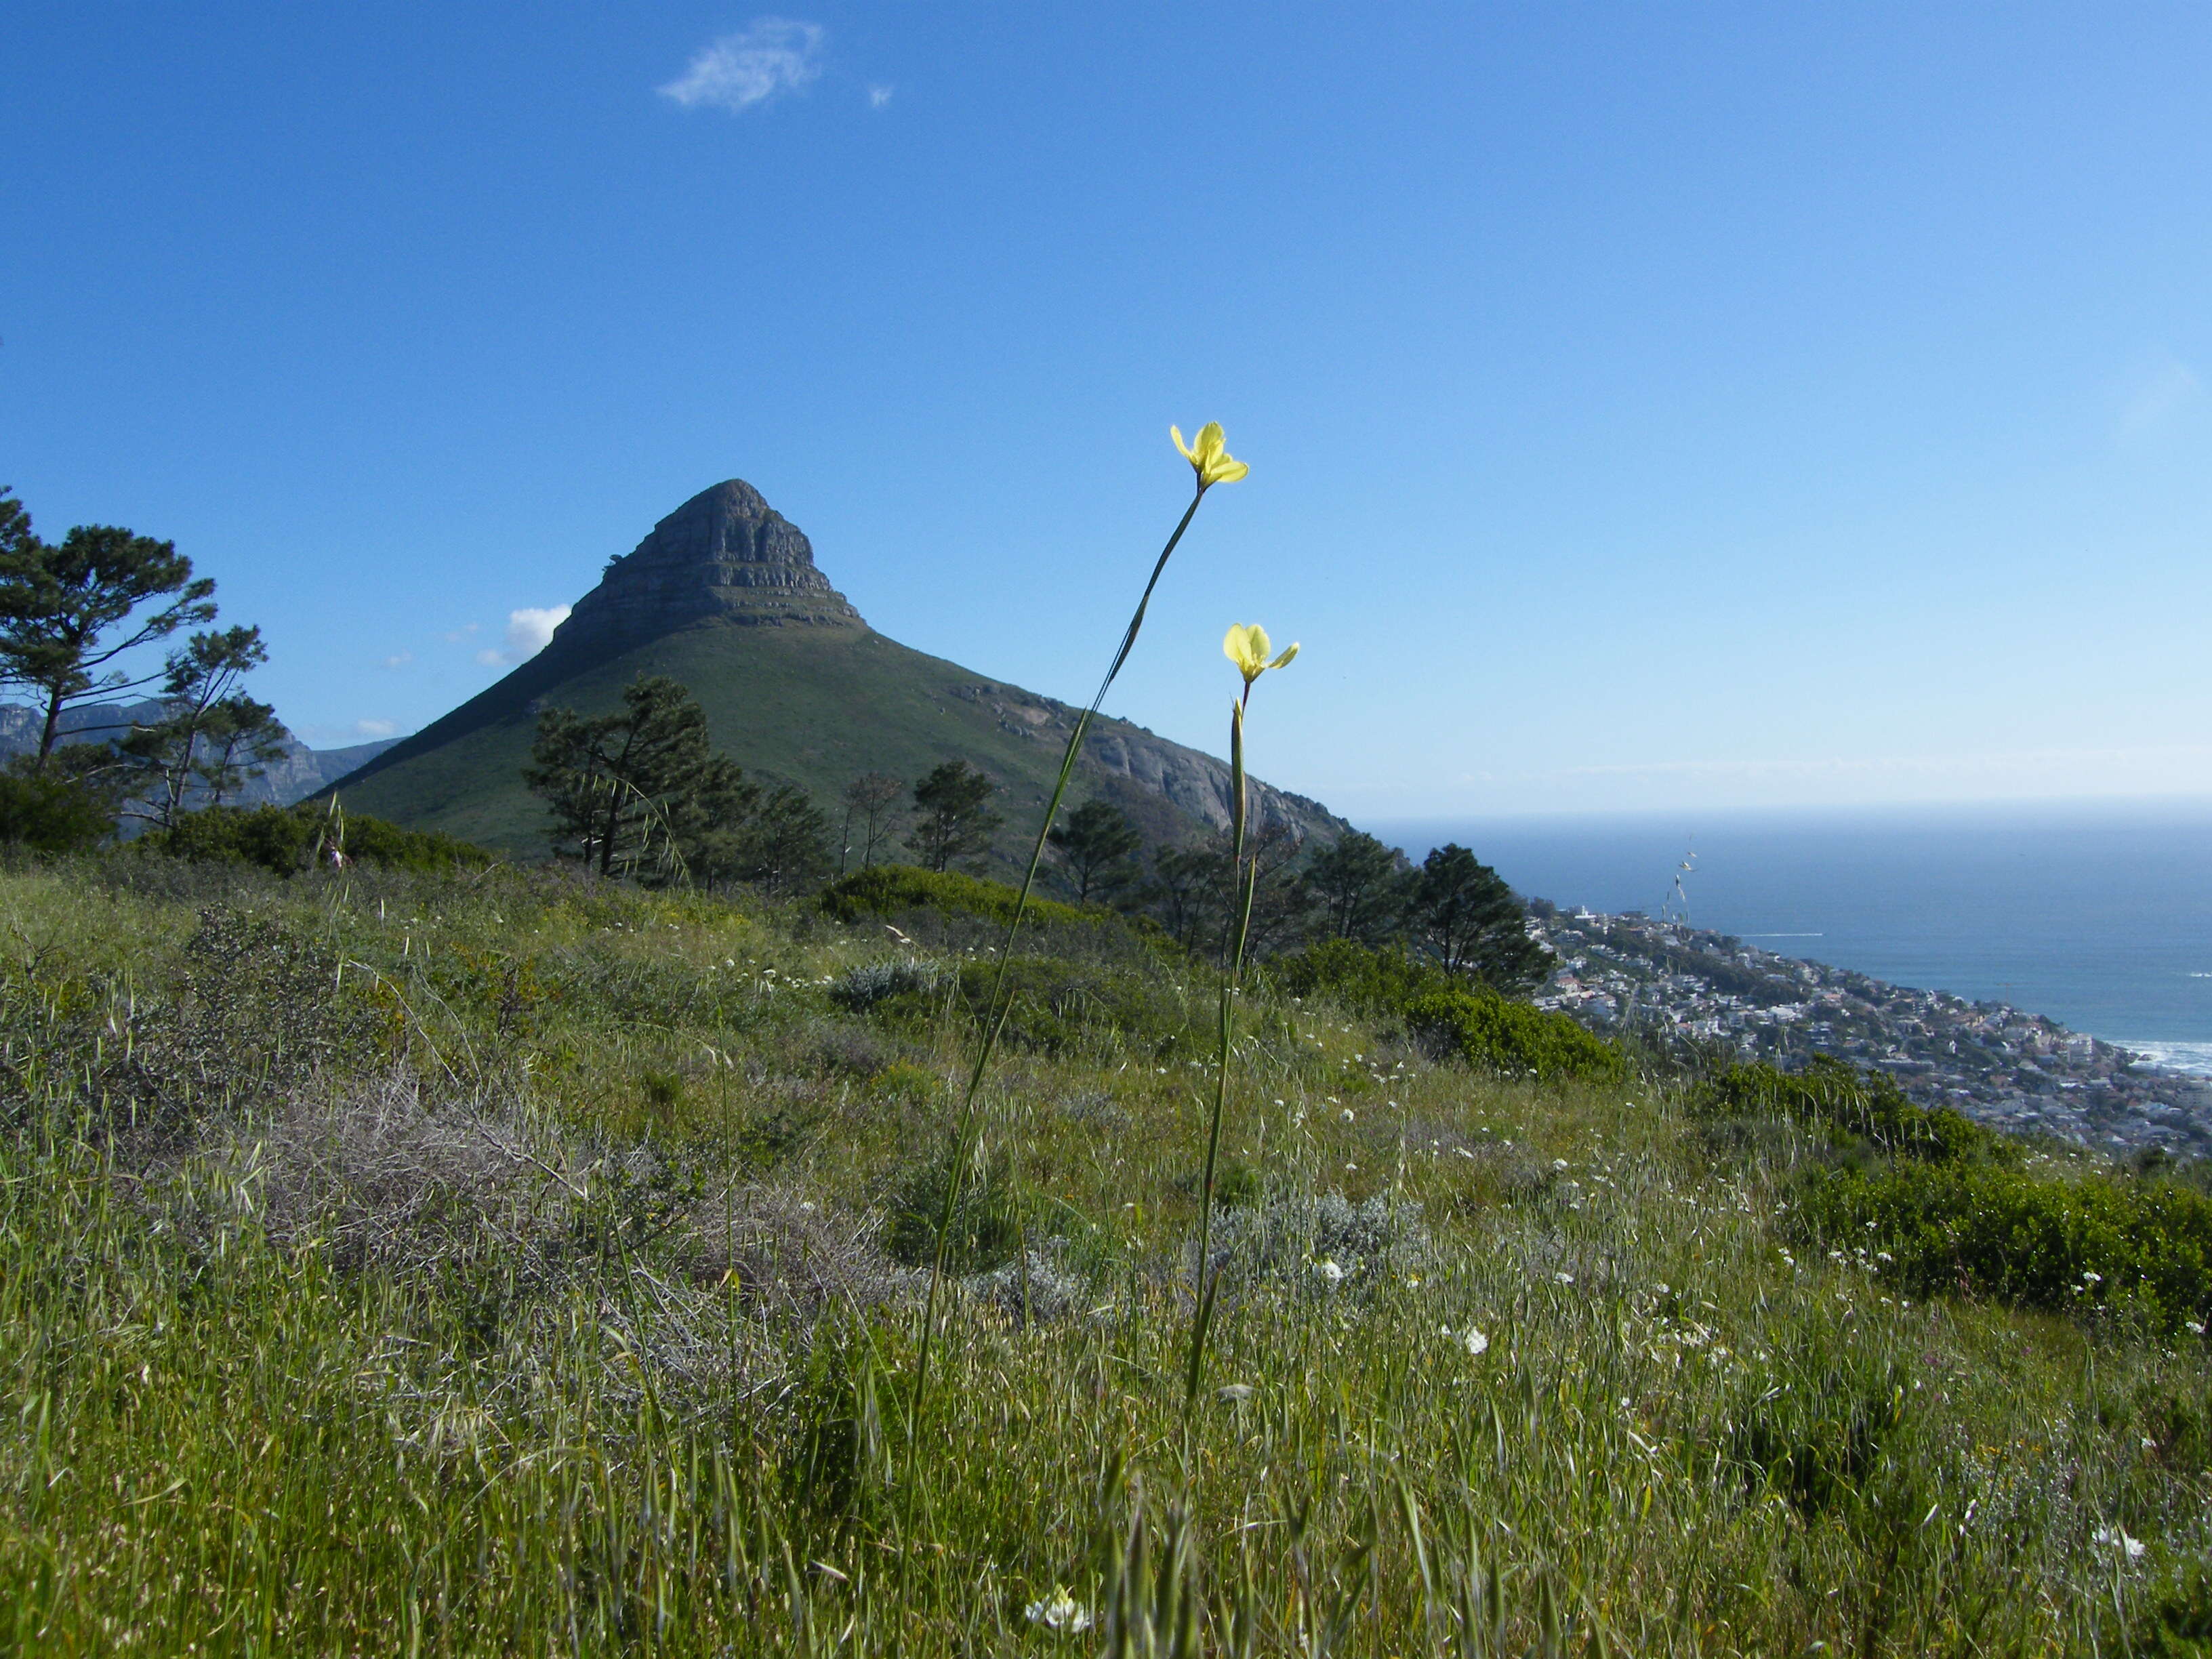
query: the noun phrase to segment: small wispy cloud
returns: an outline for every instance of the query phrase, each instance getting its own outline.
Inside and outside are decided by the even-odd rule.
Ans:
[[[382,659],[380,665],[386,670],[397,670],[410,665],[414,659],[410,651],[403,650]]]
[[[817,24],[771,16],[757,19],[744,30],[721,38],[696,53],[682,76],[658,88],[659,93],[686,108],[709,106],[739,112],[810,83],[820,75],[819,56],[826,32]]]
[[[887,106],[892,100],[894,88],[889,85],[878,84],[870,86],[866,91],[871,109],[880,110]]]
[[[443,638],[447,643],[459,644],[464,643],[479,631],[479,625],[471,622],[459,629],[444,633]]]
[[[364,718],[355,721],[355,732],[363,740],[376,740],[393,736],[398,730],[397,722],[386,719]]]
[[[2142,437],[2158,428],[2197,400],[2203,389],[2202,380],[2190,366],[2170,355],[2137,375],[2128,385],[2121,402],[2118,431],[2124,439]]]
[[[489,666],[507,665],[523,661],[538,653],[549,643],[556,629],[570,614],[571,606],[562,605],[550,607],[526,607],[510,611],[503,647],[482,649],[476,653],[477,663]]]

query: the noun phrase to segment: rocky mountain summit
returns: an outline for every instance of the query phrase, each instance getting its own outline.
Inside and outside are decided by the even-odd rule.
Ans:
[[[542,651],[493,685],[337,784],[357,809],[526,856],[543,849],[543,808],[520,781],[538,711],[555,704],[594,713],[611,708],[637,674],[665,674],[687,685],[706,712],[715,744],[751,773],[799,784],[827,806],[859,773],[874,771],[910,782],[944,760],[963,759],[994,780],[1007,825],[992,862],[998,874],[1018,866],[1079,709],[912,649],[875,631],[817,564],[810,539],[747,483],[732,477],[698,493],[659,521],[631,552],[612,559]],[[1077,799],[1101,795],[1121,807],[1152,842],[1184,842],[1227,827],[1231,776],[1224,762],[1121,720],[1095,723],[1078,776]],[[1253,781],[1255,822],[1328,842],[1348,827],[1318,802]],[[1102,658],[1121,619],[1100,618],[1094,631]]]
[[[817,568],[808,538],[768,504],[757,489],[743,480],[729,479],[701,492],[659,521],[632,552],[610,561],[600,583],[579,600],[547,647],[568,653],[616,651],[702,622],[719,622],[735,625],[866,628],[859,613]]]

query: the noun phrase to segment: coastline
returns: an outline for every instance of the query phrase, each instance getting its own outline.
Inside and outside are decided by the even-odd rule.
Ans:
[[[1887,1074],[1919,1104],[1949,1107],[2014,1133],[2044,1136],[2116,1155],[2212,1156],[2212,1076],[2161,1062],[2155,1051],[2212,1045],[2118,1044],[1997,999],[1969,1000],[1764,949],[1742,938],[1636,912],[1610,914],[1529,900],[1530,933],[1559,963],[1534,1000],[1604,1035],[1698,1047],[1711,1054],[1792,1068],[1820,1055]]]

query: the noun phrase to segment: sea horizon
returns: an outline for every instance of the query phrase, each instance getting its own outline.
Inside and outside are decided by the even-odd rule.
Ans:
[[[2212,798],[2165,798],[1879,807],[1408,817],[1373,820],[1364,827],[1418,860],[1434,847],[1455,840],[1494,866],[1524,896],[1613,913],[1673,914],[1778,953],[1856,970],[1893,983],[2010,1004],[2135,1051],[2166,1068],[2212,1077]]]

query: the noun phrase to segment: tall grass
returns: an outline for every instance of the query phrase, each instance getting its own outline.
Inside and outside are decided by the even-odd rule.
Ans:
[[[2212,1378],[2201,1343],[1971,1299],[1894,1296],[1876,1271],[1796,1246],[1784,1206],[1826,1131],[1786,1120],[1742,1144],[1649,1084],[1512,1081],[1428,1060],[1385,1024],[1254,993],[1232,1058],[1259,1108],[1224,1127],[1210,1391],[1188,1401],[1188,1286],[1211,1065],[1159,1056],[1157,1029],[1098,1028],[1081,1044],[1010,1053],[1004,1085],[1024,1115],[1011,1182],[1037,1276],[1026,1319],[1002,1269],[946,1277],[933,1385],[908,1432],[928,1267],[886,1255],[882,1211],[970,1065],[962,1023],[889,1025],[832,994],[884,947],[804,915],[546,877],[266,881],[214,870],[89,867],[0,876],[0,1646],[15,1652],[1307,1653],[2143,1652],[2190,1628],[2212,1450]],[[239,982],[211,952],[249,909],[302,971]],[[195,1056],[190,1110],[169,1113],[142,1061]]]
[[[1195,476],[1194,495],[1156,560],[1127,625],[1091,701],[1075,720],[1007,924],[955,1130],[953,1158],[945,1191],[913,1388],[916,1412],[926,1389],[945,1277],[951,1231],[970,1166],[980,1154],[981,1122],[978,1109],[980,1092],[1002,1034],[1007,1010],[1006,977],[1050,836],[1092,722],[1139,637],[1152,598],[1164,573],[1212,485],[1242,480],[1249,469],[1228,457],[1219,422],[1202,427],[1193,447],[1184,447],[1179,430],[1170,428],[1176,446],[1191,464]]]

